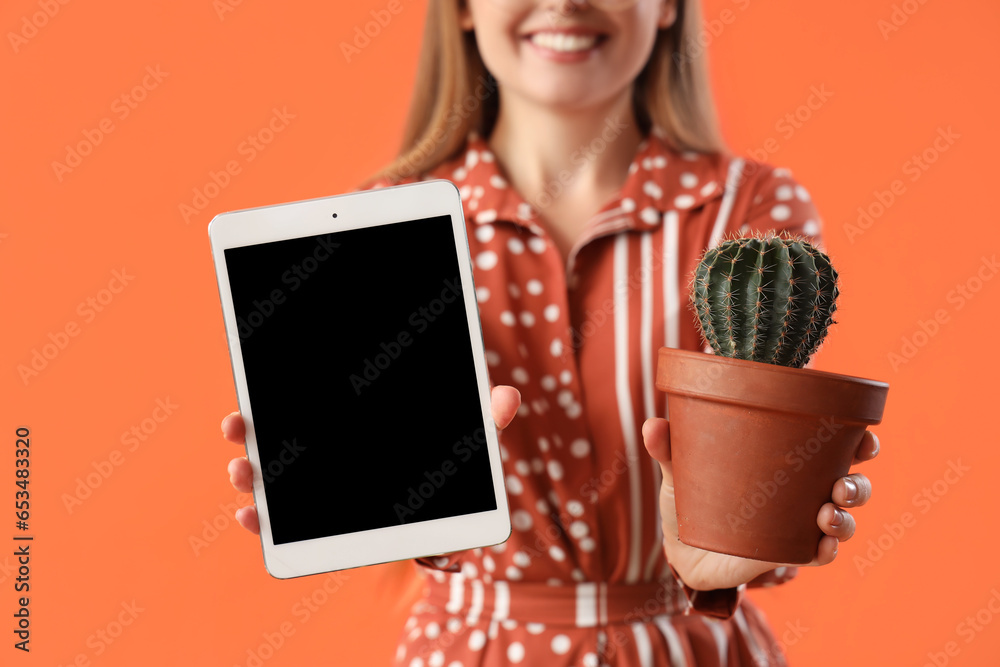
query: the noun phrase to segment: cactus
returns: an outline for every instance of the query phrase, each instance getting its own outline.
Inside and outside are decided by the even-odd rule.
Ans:
[[[800,238],[784,237],[770,233],[754,237],[725,240],[715,247],[706,251],[696,269],[692,287],[691,300],[701,325],[704,339],[718,355],[798,368],[803,367],[822,342],[833,319],[838,292],[837,273],[831,265],[828,256]]]

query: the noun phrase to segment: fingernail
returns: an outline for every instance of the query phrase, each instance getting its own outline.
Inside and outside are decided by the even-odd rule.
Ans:
[[[869,431],[874,441],[874,445],[873,458],[879,454],[880,448],[880,442],[878,436],[874,433]]]
[[[844,515],[842,511],[838,510],[835,510],[835,514],[831,522],[831,526],[836,527],[842,524],[844,519]]]
[[[854,500],[858,494],[858,488],[856,483],[850,478],[844,478],[846,491],[846,499],[850,501]]]

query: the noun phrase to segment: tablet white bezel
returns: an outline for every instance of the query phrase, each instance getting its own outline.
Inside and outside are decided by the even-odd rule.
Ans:
[[[260,536],[266,569],[274,577],[282,579],[393,561],[433,555],[502,543],[510,536],[511,528],[497,436],[490,408],[490,390],[467,236],[460,195],[455,185],[445,179],[229,212],[215,216],[208,227],[228,341],[239,407],[246,424],[246,450],[253,472],[253,494],[260,522]],[[240,342],[225,256],[225,249],[402,222],[446,215],[450,216],[460,272],[492,477],[497,510],[276,545],[273,541]]]

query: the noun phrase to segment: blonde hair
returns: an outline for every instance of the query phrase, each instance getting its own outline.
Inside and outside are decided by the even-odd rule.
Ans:
[[[479,53],[474,32],[461,30],[458,0],[430,0],[413,96],[399,153],[393,162],[369,179],[369,184],[384,179],[392,183],[427,172],[456,155],[464,147],[468,134],[474,130],[487,139],[494,126],[499,108],[497,82],[488,71]],[[696,40],[702,26],[700,0],[677,0],[677,18],[671,27],[659,31],[650,58],[634,83],[634,111],[641,133],[645,135],[654,130],[676,149],[703,152],[726,152],[710,90],[705,50]]]

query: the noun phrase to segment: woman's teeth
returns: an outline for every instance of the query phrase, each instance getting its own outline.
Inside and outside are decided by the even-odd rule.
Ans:
[[[540,47],[559,52],[575,52],[589,50],[594,46],[597,40],[597,35],[575,35],[563,33],[541,32],[532,35],[531,40],[534,44]]]

